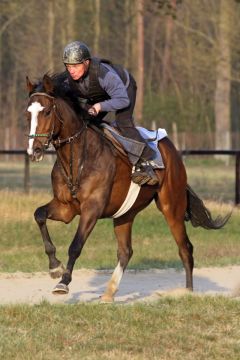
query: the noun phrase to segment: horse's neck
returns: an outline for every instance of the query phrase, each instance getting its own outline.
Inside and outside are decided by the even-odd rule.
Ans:
[[[81,130],[81,129],[84,125],[84,123],[82,119],[75,112],[70,106],[70,105],[64,102],[60,102],[60,114],[63,121],[63,124],[61,128],[60,137],[63,138],[71,137]]]
[[[87,128],[82,118],[72,109],[68,103],[62,102],[59,105],[59,109],[61,116],[63,120],[63,124],[61,128],[60,137],[62,139],[66,139],[75,135],[77,135],[73,142],[74,152],[76,152],[78,159],[86,157],[87,152],[87,158],[95,159],[99,158],[104,151],[104,148],[109,146],[105,142],[102,136],[91,128]],[[67,163],[71,154],[70,146],[62,146],[61,153],[64,159]]]

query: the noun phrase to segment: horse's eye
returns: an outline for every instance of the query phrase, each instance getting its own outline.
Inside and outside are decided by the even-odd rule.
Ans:
[[[49,109],[45,111],[45,115],[48,116],[50,115],[51,111],[51,109]]]

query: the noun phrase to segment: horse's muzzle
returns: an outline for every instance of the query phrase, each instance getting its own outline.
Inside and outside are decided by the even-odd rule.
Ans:
[[[39,162],[43,160],[44,154],[44,149],[39,147],[38,147],[33,150],[33,154],[31,156],[31,160],[34,161]]]

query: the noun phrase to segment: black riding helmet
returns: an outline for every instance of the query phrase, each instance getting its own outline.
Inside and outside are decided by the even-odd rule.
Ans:
[[[79,41],[75,41],[71,43],[70,43],[65,47],[63,55],[63,63],[66,64],[77,64],[82,63],[86,60],[90,59],[91,57],[90,51],[88,47],[85,43]]]

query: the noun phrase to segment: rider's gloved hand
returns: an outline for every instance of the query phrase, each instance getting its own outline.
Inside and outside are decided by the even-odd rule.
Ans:
[[[99,115],[98,114],[101,110],[101,105],[98,103],[95,104],[91,107],[88,109],[88,114],[95,117],[95,116]]]

